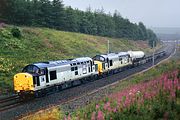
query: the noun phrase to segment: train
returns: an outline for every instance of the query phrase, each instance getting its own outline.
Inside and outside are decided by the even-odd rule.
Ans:
[[[129,69],[136,66],[142,65],[145,63],[152,61],[152,55],[147,55],[142,51],[129,51],[125,52],[113,53],[97,55],[92,58],[90,57],[82,57],[73,59],[61,60],[44,62],[40,62],[31,64],[28,65],[23,68],[22,72],[18,73],[14,76],[13,82],[14,86],[14,91],[22,98],[24,98],[28,96],[35,97],[41,97],[46,95],[50,92],[55,91],[59,91],[63,89],[63,87],[67,88],[73,86],[74,86],[75,81],[80,81],[78,82],[82,83],[89,80],[91,81],[96,80],[103,77],[120,72],[124,70]],[[165,55],[167,53],[164,51],[162,51],[155,54],[154,53],[154,58],[156,59]]]

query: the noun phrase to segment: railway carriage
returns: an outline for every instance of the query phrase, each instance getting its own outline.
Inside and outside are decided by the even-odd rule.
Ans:
[[[131,59],[132,59],[132,65],[133,67],[136,66],[146,63],[145,59],[144,61],[145,53],[142,51],[128,51],[127,53],[129,54]]]

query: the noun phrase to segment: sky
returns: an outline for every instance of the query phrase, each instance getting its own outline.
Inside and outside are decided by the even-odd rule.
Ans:
[[[103,6],[103,8],[107,13],[109,12],[114,13],[115,10],[118,10],[120,13],[122,17],[127,18],[132,22],[135,23],[142,22],[148,27],[180,27],[180,0],[62,0],[65,2],[63,2],[65,6],[70,6],[73,8],[77,8],[81,10],[85,10],[90,6],[93,10],[96,9],[101,9]]]

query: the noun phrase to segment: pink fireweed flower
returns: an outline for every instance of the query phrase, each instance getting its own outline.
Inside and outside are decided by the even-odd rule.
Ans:
[[[173,72],[174,76],[177,76],[178,74],[178,70],[176,70]]]
[[[178,85],[177,89],[180,90],[180,85]]]
[[[97,103],[96,105],[96,109],[99,109],[99,105]]]
[[[104,116],[102,111],[98,111],[97,120],[104,120]]]
[[[106,102],[108,103],[104,104],[104,110],[112,111],[111,110],[110,102]]]
[[[117,107],[121,108],[128,107],[136,102],[140,104],[144,103],[144,100],[151,99],[152,99],[159,94],[160,91],[169,93],[171,95],[169,96],[175,97],[175,90],[178,89],[179,91],[180,87],[180,83],[179,79],[175,76],[176,72],[173,72],[172,77],[171,74],[164,74],[160,77],[150,81],[144,83],[140,83],[136,85],[130,86],[120,92],[113,94],[110,96],[109,97],[117,102]],[[113,113],[113,109],[110,107],[108,107],[107,102],[104,106],[104,109],[110,111],[110,109]]]
[[[96,112],[93,112],[91,116],[91,120],[96,120]]]
[[[67,120],[66,116],[65,115],[64,120]]]
[[[177,97],[175,95],[175,91],[170,91],[170,94],[172,98],[173,98]]]
[[[117,111],[116,107],[115,109],[114,107],[113,112],[116,113]]]
[[[69,113],[68,118],[67,120],[71,120],[71,117]]]
[[[71,118],[70,113],[69,115],[64,117],[64,120],[71,120]]]
[[[130,95],[134,94],[130,91],[129,94]]]
[[[178,86],[178,78],[174,78],[174,83],[173,83],[175,87]]]

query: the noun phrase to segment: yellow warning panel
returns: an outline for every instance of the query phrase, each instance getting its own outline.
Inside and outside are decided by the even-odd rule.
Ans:
[[[25,73],[19,73],[15,75],[14,78],[14,89],[16,92],[25,91],[33,91],[34,89],[33,80],[33,76],[31,74]]]

